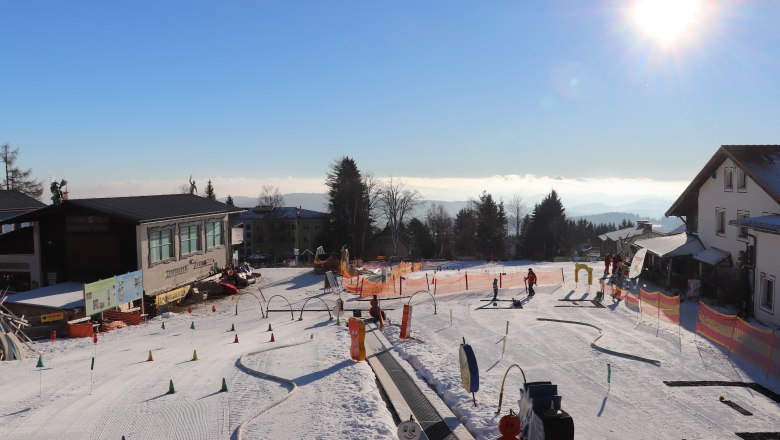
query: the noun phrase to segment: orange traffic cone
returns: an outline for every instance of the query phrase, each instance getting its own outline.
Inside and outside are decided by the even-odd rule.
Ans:
[[[236,333],[234,340],[234,343],[239,343],[238,336]]]
[[[153,357],[152,352],[150,349],[148,357],[147,362],[150,362],[154,360]]]
[[[275,342],[274,334],[272,333],[270,340],[270,342]]]

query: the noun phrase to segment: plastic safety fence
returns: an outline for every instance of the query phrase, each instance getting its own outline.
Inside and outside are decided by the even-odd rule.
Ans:
[[[426,276],[410,279],[406,277],[401,277],[400,282],[399,295],[411,295],[419,291],[430,291],[430,283],[426,273]]]
[[[526,286],[525,278],[527,277],[527,272],[519,272],[515,273],[500,274],[500,284],[502,288],[522,288]],[[563,284],[564,280],[562,269],[561,271],[553,270],[555,271],[543,272],[535,272],[538,285],[550,285]]]
[[[659,319],[673,324],[680,325],[680,296],[668,296],[663,294],[659,294],[659,303],[658,307],[659,311]]]
[[[478,273],[469,273],[467,272],[465,276],[467,277],[468,290],[492,291],[493,280],[495,279],[498,280],[499,276],[498,274]]]
[[[658,308],[660,292],[648,292],[642,289],[640,289],[639,297],[641,305],[641,310],[644,315],[651,316],[655,318],[659,316]]]
[[[780,377],[780,342],[776,331],[755,327],[734,315],[728,315],[717,312],[704,304],[700,304],[697,325],[697,333],[701,334],[711,340],[729,349],[733,353],[762,369],[769,375]]]
[[[435,295],[443,294],[461,292],[466,291],[466,279],[465,274],[459,274],[455,275],[443,276],[438,275],[433,278],[433,290]]]
[[[635,294],[628,292],[627,291],[623,297],[626,307],[630,310],[637,313],[641,312],[640,307],[640,301],[639,297]]]
[[[696,332],[716,343],[730,349],[736,321],[736,315],[728,315],[720,313],[716,311],[704,304],[700,302],[696,326]]]

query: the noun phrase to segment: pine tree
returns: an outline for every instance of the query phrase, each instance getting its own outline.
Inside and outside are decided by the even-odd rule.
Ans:
[[[227,205],[234,206],[234,202],[231,196],[232,195],[228,195],[228,196],[225,202]]]
[[[22,170],[14,166],[18,155],[18,148],[11,150],[9,144],[5,143],[0,148],[0,158],[4,164],[5,168],[5,175],[2,184],[2,189],[9,190],[15,190],[25,194],[36,199],[40,199],[43,193],[43,186],[41,182],[31,178],[32,173],[32,169]]]
[[[496,203],[490,194],[489,195],[485,190],[475,203],[477,249],[482,259],[502,259],[505,257],[506,231],[507,219],[503,204],[503,202]]]
[[[366,247],[366,239],[374,220],[371,215],[371,208],[372,200],[368,185],[353,159],[345,156],[332,163],[325,182],[328,187],[329,202],[328,206],[333,228],[333,241],[331,245],[337,248],[347,244],[352,250],[351,256],[359,257],[364,254]]]
[[[214,190],[211,180],[209,180],[205,191],[205,197],[211,200],[216,200],[216,196]]]

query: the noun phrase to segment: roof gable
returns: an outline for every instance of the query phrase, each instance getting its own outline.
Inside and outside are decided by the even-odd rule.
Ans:
[[[698,190],[726,159],[730,159],[775,201],[780,204],[780,145],[722,145],[694,178],[688,186],[667,211],[664,216],[681,216],[686,215],[686,207],[691,205],[698,197]]]
[[[45,204],[25,194],[15,190],[0,190],[0,211],[8,211],[29,210],[41,208],[46,206]]]

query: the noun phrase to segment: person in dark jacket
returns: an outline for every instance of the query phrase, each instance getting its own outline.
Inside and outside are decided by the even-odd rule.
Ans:
[[[608,254],[607,254],[604,260],[605,266],[604,274],[605,276],[610,274],[611,256]]]

